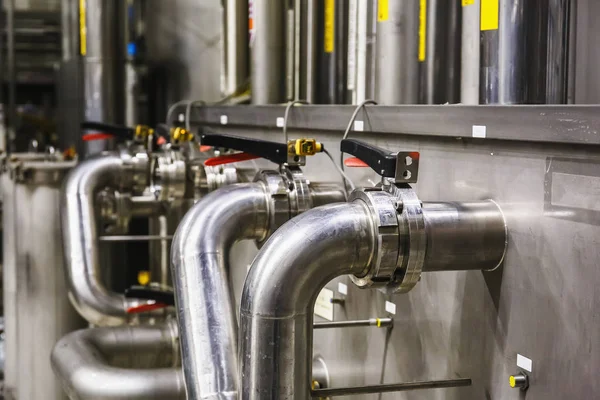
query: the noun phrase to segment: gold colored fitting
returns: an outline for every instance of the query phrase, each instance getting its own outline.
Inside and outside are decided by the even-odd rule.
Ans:
[[[148,126],[144,125],[137,125],[135,128],[135,137],[138,139],[145,139],[154,134],[154,129]]]
[[[147,286],[151,281],[151,276],[150,271],[143,270],[138,272],[138,284],[142,285],[143,286]]]
[[[319,142],[314,139],[306,138],[301,138],[303,139],[292,140],[288,142],[288,153],[293,155],[300,156],[311,156],[323,151],[323,145]]]
[[[176,128],[171,129],[171,137],[174,142],[189,142],[194,140],[194,136],[193,133],[185,129],[185,128],[178,127]]]

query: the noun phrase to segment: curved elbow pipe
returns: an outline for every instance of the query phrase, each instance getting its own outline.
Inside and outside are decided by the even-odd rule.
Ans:
[[[243,290],[241,313],[240,357],[243,400],[310,399],[310,356],[312,352],[312,328],[314,303],[322,287],[335,277],[347,274],[363,275],[368,269],[375,251],[374,228],[371,215],[366,205],[362,201],[320,207],[306,212],[283,225],[266,243],[252,265]]]
[[[102,284],[98,246],[98,233],[94,206],[95,196],[99,190],[108,187],[117,187],[125,171],[124,161],[117,154],[110,154],[84,161],[71,171],[65,181],[61,202],[61,220],[66,273],[70,299],[77,311],[91,324],[102,326],[121,325],[127,318],[126,309],[139,305],[139,301],[132,299],[126,299],[123,295],[111,292]]]
[[[245,239],[263,240],[269,227],[269,201],[266,187],[261,183],[234,184],[218,190],[206,196],[187,213],[177,229],[172,246],[172,265],[181,339],[182,359],[188,394],[192,399],[226,399],[237,400],[237,381],[238,377],[237,358],[237,328],[236,315],[228,278],[228,253],[231,246],[237,241]]]
[[[186,400],[185,387],[181,370],[174,367],[178,359],[178,352],[176,328],[171,324],[160,326],[97,328],[77,331],[69,334],[61,339],[55,346],[51,355],[51,362],[55,373],[61,380],[66,392],[71,399],[90,400]]]

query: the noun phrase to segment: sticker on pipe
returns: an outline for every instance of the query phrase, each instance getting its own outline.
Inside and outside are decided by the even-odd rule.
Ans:
[[[332,290],[324,288],[320,293],[317,298],[315,305],[314,314],[325,319],[329,321],[333,321],[333,305],[332,300],[334,296],[334,292]]]

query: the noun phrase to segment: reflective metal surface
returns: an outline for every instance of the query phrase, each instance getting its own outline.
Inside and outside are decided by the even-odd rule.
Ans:
[[[243,85],[247,84],[249,78],[248,29],[248,0],[226,0],[222,2],[223,11],[223,55],[221,91],[224,96],[226,96],[240,91]]]
[[[138,305],[138,300],[126,299],[122,294],[112,293],[103,285],[101,278],[99,251],[97,244],[99,231],[96,222],[95,198],[98,191],[108,186],[118,188],[121,183],[126,183],[128,175],[126,165],[120,156],[112,154],[89,159],[79,164],[66,178],[61,201],[61,222],[63,242],[65,251],[64,258],[66,275],[69,291],[69,297],[80,314],[94,325],[119,325],[127,320],[126,309]]]
[[[178,227],[172,246],[172,268],[181,338],[182,359],[187,391],[190,398],[207,399],[226,399],[237,400],[238,393],[237,342],[237,320],[229,280],[228,250],[235,242],[245,239],[263,239],[268,229],[269,198],[265,187],[262,183],[234,184],[218,190],[205,197],[188,212]]]
[[[185,400],[186,396],[183,376],[178,366],[179,356],[176,327],[172,324],[156,326],[130,326],[106,328],[92,328],[73,332],[59,340],[54,347],[51,358],[53,369],[61,381],[66,392],[71,399],[92,400]]]
[[[285,63],[285,24],[286,18],[284,2],[277,0],[253,0],[253,14],[254,32],[251,41],[251,72],[252,104],[267,104],[280,103],[284,101]]]
[[[241,398],[245,400],[294,399],[306,399],[310,397],[312,330],[312,310],[317,296],[321,288],[334,277],[350,273],[363,274],[373,254],[373,229],[368,209],[364,205],[352,203],[320,207],[306,212],[283,226],[269,239],[253,263],[244,286],[241,310],[240,355],[242,390]]]
[[[63,177],[72,166],[71,162],[47,161],[27,161],[25,156],[13,155],[7,170],[2,173],[4,258],[3,269],[3,285],[6,350],[5,383],[3,396],[7,398],[57,400],[66,399],[59,382],[52,373],[49,361],[49,356],[54,343],[63,335],[85,325],[68,301],[66,284],[62,270],[63,258],[59,227],[60,181],[55,180],[55,175]],[[27,176],[36,178],[23,180],[20,171],[27,171]],[[36,174],[36,164],[41,168],[41,174]],[[51,177],[47,182],[42,182],[41,177]],[[49,174],[52,169],[55,173]]]
[[[469,4],[462,5],[462,27],[461,50],[461,73],[460,77],[461,87],[461,92],[460,101],[464,104],[474,105],[479,104],[479,94],[480,46],[480,36],[485,33],[480,31],[480,5],[481,0],[474,0]]]
[[[481,270],[492,270],[499,266],[503,261],[507,245],[507,226],[501,210],[494,201],[467,203],[441,203],[423,202],[423,212],[427,242],[427,249],[423,267],[423,271]]]
[[[418,48],[419,12],[419,1],[388,1],[389,15],[387,20],[380,21],[377,25],[376,52],[376,65],[375,100],[382,104],[416,104],[418,100],[419,76]]]

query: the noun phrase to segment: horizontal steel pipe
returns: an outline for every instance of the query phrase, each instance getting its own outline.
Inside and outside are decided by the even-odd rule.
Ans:
[[[423,267],[423,272],[438,271],[471,270],[493,270],[503,262],[507,244],[507,229],[503,213],[496,203],[492,201],[482,201],[480,202],[451,202],[435,203],[429,202],[423,204],[423,213],[427,238],[427,246],[426,255]]]
[[[178,366],[177,330],[173,323],[160,326],[151,326],[96,328],[77,331],[65,336],[55,345],[51,357],[52,365],[56,375],[60,377],[65,390],[71,399],[91,400],[185,400],[186,396],[182,373]]]
[[[453,380],[447,380],[390,384],[341,388],[329,388],[313,390],[312,395],[313,398],[323,398],[341,396],[348,396],[364,394],[368,394],[385,393],[405,391],[459,387],[470,386],[472,383],[471,379],[455,379]]]

